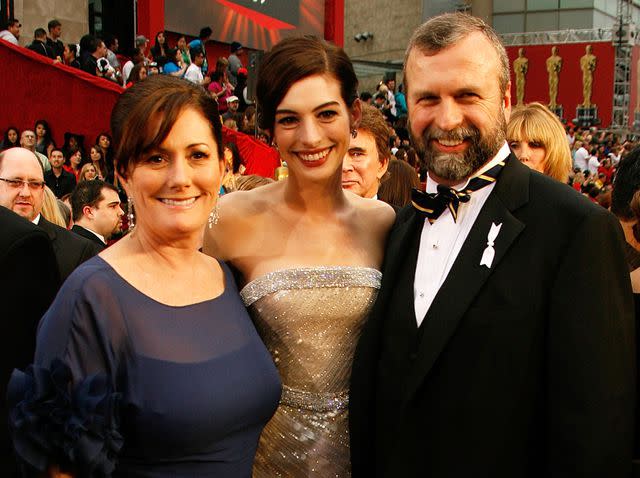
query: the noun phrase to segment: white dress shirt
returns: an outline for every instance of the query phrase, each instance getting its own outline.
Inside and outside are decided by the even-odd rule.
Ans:
[[[123,86],[126,86],[127,82],[128,82],[129,76],[134,66],[134,63],[130,60],[124,64],[122,71],[122,74]]]
[[[0,39],[2,39],[6,41],[15,45],[19,46],[19,43],[17,38],[10,31],[6,30],[2,30],[1,32],[0,30]]]
[[[580,171],[584,171],[588,169],[588,160],[590,156],[589,152],[583,147],[581,147],[576,150],[574,157],[574,167],[580,168]]]
[[[481,210],[496,183],[492,183],[472,193],[469,202],[459,204],[457,222],[454,221],[448,207],[432,224],[425,218],[421,236],[414,280],[414,310],[418,327],[420,326],[437,293],[444,282]],[[481,174],[507,158],[511,154],[506,141],[494,158],[473,175],[476,176]],[[433,193],[437,192],[437,184],[428,174],[426,185],[426,192]],[[453,187],[460,191],[468,184],[469,180]]]
[[[82,227],[82,228],[96,236],[100,241],[106,245],[107,243],[104,236],[84,226],[83,226],[76,224],[78,227]]]
[[[185,73],[184,78],[196,84],[200,85],[204,82],[204,77],[202,73],[201,68],[196,65],[191,63]]]

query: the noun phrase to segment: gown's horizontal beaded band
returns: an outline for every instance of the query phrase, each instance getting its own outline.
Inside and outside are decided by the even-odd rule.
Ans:
[[[337,393],[322,393],[306,392],[283,385],[280,404],[294,408],[307,410],[319,413],[333,412],[347,409],[349,401],[349,395],[347,390]]]
[[[255,302],[266,295],[280,290],[291,289],[324,288],[367,287],[380,288],[382,273],[374,268],[346,266],[327,266],[329,267],[295,268],[270,272],[250,282],[241,290],[240,294],[246,307],[250,306]]]

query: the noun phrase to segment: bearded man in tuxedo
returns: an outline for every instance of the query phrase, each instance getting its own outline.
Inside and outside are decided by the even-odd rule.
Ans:
[[[624,261],[622,231],[614,217],[567,186],[525,167],[510,151],[504,137],[511,106],[508,57],[495,32],[480,19],[461,14],[445,14],[431,19],[414,31],[404,62],[410,130],[415,145],[424,155],[428,170],[426,193],[415,192],[412,205],[400,211],[388,242],[380,294],[361,338],[354,361],[350,402],[353,477],[391,477],[621,477],[630,474],[633,443],[635,384],[634,312],[629,278]]]

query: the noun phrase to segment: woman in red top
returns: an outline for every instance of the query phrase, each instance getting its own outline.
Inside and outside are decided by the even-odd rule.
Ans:
[[[604,174],[606,178],[605,185],[611,184],[612,179],[614,172],[614,168],[611,164],[611,160],[608,158],[604,158],[601,162],[598,168],[598,174]]]
[[[82,153],[80,149],[73,149],[70,153],[65,164],[63,165],[63,169],[74,174],[77,182],[78,181],[83,163]]]

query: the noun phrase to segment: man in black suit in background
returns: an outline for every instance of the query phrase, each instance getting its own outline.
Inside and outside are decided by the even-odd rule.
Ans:
[[[0,409],[0,476],[18,476],[7,427],[6,387],[13,368],[26,368],[33,360],[37,324],[53,300],[60,284],[56,261],[49,239],[45,232],[25,219],[3,207],[0,208],[0,301],[3,311],[0,327],[0,336],[3,342],[0,348],[0,394],[2,398]]]
[[[97,179],[89,181],[80,181],[70,197],[74,224],[71,231],[96,243],[101,250],[105,248],[108,240],[115,234],[120,232],[122,223],[121,219],[124,213],[120,205],[120,199],[117,189],[112,185]]]
[[[570,188],[522,165],[509,150],[504,137],[511,107],[508,58],[495,32],[478,18],[460,14],[446,14],[431,19],[415,31],[405,56],[405,80],[411,134],[416,147],[423,152],[428,169],[427,192],[414,195],[414,205],[400,211],[387,246],[381,291],[359,343],[354,361],[350,402],[353,477],[389,477],[620,477],[630,475],[633,440],[635,381],[634,317],[630,283],[624,260],[621,227],[610,213],[585,199]]]
[[[37,28],[34,32],[34,40],[27,48],[43,56],[47,57],[51,59],[55,59],[54,53],[47,44],[47,39],[45,30],[42,28]]]
[[[98,245],[46,220],[41,214],[44,192],[44,175],[43,166],[33,152],[23,148],[11,148],[0,153],[0,206],[4,206],[37,225],[47,233],[55,255],[62,283],[72,271],[83,262],[100,252]]]

